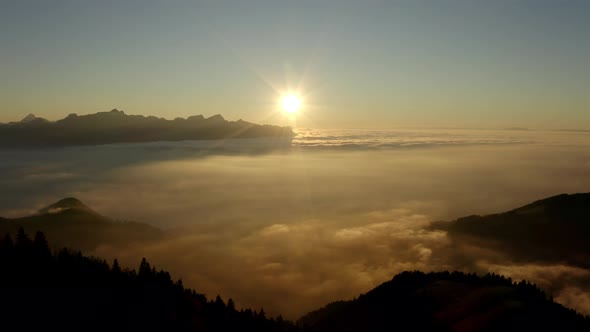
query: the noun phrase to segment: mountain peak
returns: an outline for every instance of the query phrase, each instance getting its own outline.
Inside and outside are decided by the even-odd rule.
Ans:
[[[29,114],[19,122],[23,123],[27,123],[32,121],[38,119],[35,115],[31,113],[32,114]]]
[[[74,209],[79,210],[91,211],[92,210],[79,200],[73,197],[70,197],[59,200],[59,201],[44,208],[39,210],[37,214],[50,214],[57,213],[61,212],[65,210],[70,210]]]
[[[209,120],[214,120],[221,121],[225,121],[224,117],[222,115],[218,114],[212,116],[206,119]]]
[[[194,116],[189,116],[187,119],[187,121],[201,121],[205,119],[203,115],[196,115]]]
[[[24,125],[37,125],[49,123],[49,121],[43,118],[35,116],[33,113],[29,114],[19,122],[14,122],[11,124]]]

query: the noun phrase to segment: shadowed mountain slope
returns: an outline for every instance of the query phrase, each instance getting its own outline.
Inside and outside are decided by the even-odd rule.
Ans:
[[[483,216],[472,216],[461,218],[449,223],[437,223],[435,227],[446,229],[450,237],[456,241],[471,242],[491,247],[502,252],[508,253],[512,258],[530,261],[561,262],[587,268],[590,268],[590,193],[564,194],[540,200],[507,212]]]
[[[68,146],[77,145],[96,145],[116,143],[125,143],[192,140],[241,138],[280,137],[287,139],[293,138],[294,134],[291,128],[268,125],[258,125],[241,120],[237,121],[227,121],[220,114],[207,118],[200,115],[190,117],[186,119],[180,118],[168,120],[151,116],[147,117],[139,115],[128,115],[121,111],[115,109],[111,111],[85,115],[71,114],[64,119],[52,122],[30,115],[21,121],[5,124],[0,124],[0,147],[7,148],[32,147]]]
[[[560,305],[547,298],[536,286],[523,282],[514,285],[510,279],[494,275],[479,277],[474,274],[440,272],[436,273],[404,272],[372,290],[351,301],[334,302],[323,308],[305,315],[297,323],[306,331],[338,332],[367,331],[463,331],[588,331],[590,327],[590,319]]]
[[[126,222],[116,221],[95,212],[75,198],[67,198],[39,210],[36,214],[26,217],[10,219],[0,219],[0,234],[9,233],[14,235],[20,227],[34,231],[42,231],[58,248],[63,246],[82,250],[91,250],[102,244],[121,246],[136,242],[154,241],[163,238],[164,234],[161,230],[150,225],[136,222]]]

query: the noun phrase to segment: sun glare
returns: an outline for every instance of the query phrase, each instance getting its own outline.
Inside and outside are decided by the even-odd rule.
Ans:
[[[281,106],[285,112],[289,113],[293,113],[297,112],[300,108],[302,103],[299,97],[295,95],[290,94],[290,95],[283,96],[281,100]]]

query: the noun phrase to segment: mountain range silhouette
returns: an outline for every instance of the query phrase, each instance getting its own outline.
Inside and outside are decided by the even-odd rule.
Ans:
[[[30,114],[21,121],[4,124],[0,124],[0,147],[7,148],[40,147],[84,145],[97,145],[117,143],[130,143],[164,141],[199,140],[208,140],[242,138],[259,138],[264,137],[290,139],[294,136],[292,128],[269,125],[260,125],[241,120],[235,121],[227,121],[220,115],[216,115],[206,118],[200,115],[169,120],[152,116],[128,115],[116,108],[111,111],[85,115],[70,114],[66,118],[53,122]]]

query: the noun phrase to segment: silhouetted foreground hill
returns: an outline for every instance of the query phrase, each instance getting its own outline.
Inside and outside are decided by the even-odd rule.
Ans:
[[[440,223],[436,226],[445,228],[452,239],[465,242],[470,242],[493,247],[497,250],[508,253],[515,259],[519,259],[555,262],[563,262],[587,268],[590,268],[590,193],[568,195],[564,194],[540,200],[530,204],[507,212],[483,216],[472,216],[461,218],[449,223]]]
[[[61,120],[53,122],[38,118],[31,114],[19,122],[0,124],[0,147],[9,148],[84,145],[96,145],[114,143],[121,143],[188,140],[242,138],[276,137],[292,138],[294,134],[291,128],[267,125],[259,125],[240,120],[235,122],[227,121],[219,114],[206,119],[201,115],[182,119],[168,120],[151,116],[127,115],[121,111],[115,109],[111,111],[79,116],[73,113]]]
[[[75,198],[66,198],[38,211],[38,213],[27,217],[11,219],[0,219],[0,234],[8,233],[15,235],[20,226],[26,229],[44,232],[56,247],[67,247],[82,250],[91,250],[102,244],[124,246],[130,243],[153,241],[163,238],[164,234],[161,230],[150,225],[136,222],[124,222],[116,221],[95,212]]]
[[[305,331],[341,332],[380,331],[562,331],[590,331],[590,318],[584,317],[546,298],[545,294],[535,286],[525,282],[515,284],[509,279],[495,275],[488,275],[481,277],[471,274],[442,272],[425,274],[421,272],[403,272],[387,282],[351,301],[334,302],[319,310],[310,313],[300,319],[297,324]]]
[[[180,281],[174,282],[167,271],[158,271],[143,258],[138,271],[122,269],[116,260],[111,266],[101,259],[83,256],[80,252],[63,249],[52,254],[43,233],[38,232],[31,241],[22,228],[18,230],[14,242],[8,235],[0,241],[0,322],[4,331],[256,331],[457,331],[590,331],[590,320],[548,299],[537,287],[523,281],[514,285],[510,279],[494,275],[479,277],[474,274],[405,272],[354,300],[333,303],[300,319],[297,326],[279,317],[268,319],[263,310],[237,310],[231,298],[225,303],[219,296],[211,302],[203,295],[184,287]]]
[[[232,299],[225,302],[220,298],[209,302],[204,295],[183,287],[180,281],[174,282],[167,271],[158,271],[144,259],[137,270],[121,270],[116,260],[112,266],[100,259],[87,257],[78,252],[64,249],[52,255],[44,236],[39,231],[32,242],[21,228],[13,242],[9,236],[0,241],[0,330],[5,331],[247,331],[265,332],[269,331],[284,332],[297,330],[293,324],[280,318],[270,319],[266,317],[264,311],[236,310]]]

